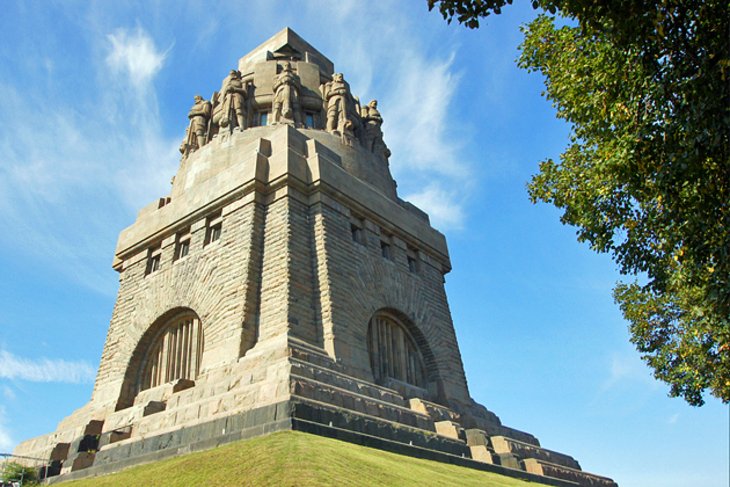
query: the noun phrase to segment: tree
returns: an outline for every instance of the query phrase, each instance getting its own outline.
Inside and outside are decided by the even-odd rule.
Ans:
[[[532,7],[563,16],[561,21],[543,13],[522,29],[525,35],[518,66],[545,75],[545,95],[557,109],[557,115],[571,124],[570,142],[558,161],[543,160],[527,188],[533,202],[548,202],[563,210],[561,221],[576,227],[578,240],[588,242],[593,250],[610,254],[624,275],[633,276],[633,282],[617,284],[613,296],[629,323],[631,339],[657,378],[669,383],[671,396],[680,396],[693,405],[702,405],[705,390],[727,403],[730,397],[730,5],[726,0],[708,0],[701,2],[621,0],[608,3],[585,0],[535,0]],[[428,0],[429,10],[437,6],[449,23],[454,18],[471,28],[479,27],[479,19],[497,13],[512,0]]]
[[[8,483],[19,482],[20,483],[22,479],[22,485],[26,486],[33,485],[38,485],[38,471],[33,467],[25,466],[17,462],[5,462],[0,469],[0,481]]]

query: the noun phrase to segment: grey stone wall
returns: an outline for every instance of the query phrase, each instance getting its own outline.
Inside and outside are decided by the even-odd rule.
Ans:
[[[188,188],[162,208],[142,213],[136,225],[126,230],[119,243],[120,288],[92,400],[97,405],[114,403],[123,408],[132,404],[138,370],[145,345],[143,338],[152,325],[177,308],[192,308],[202,320],[205,340],[202,370],[236,360],[259,341],[266,341],[288,334],[326,350],[330,356],[346,365],[354,376],[373,380],[366,341],[369,321],[378,310],[391,310],[413,326],[421,340],[424,356],[436,381],[431,399],[458,404],[470,401],[443,284],[449,261],[440,234],[396,202],[355,177],[346,178],[347,194],[327,182],[343,179],[341,158],[335,152],[285,125],[275,130],[269,129],[271,140],[251,140],[253,133],[235,134],[221,145],[242,150],[237,154],[225,150],[210,155],[205,152],[213,143],[185,160],[177,184]],[[205,245],[206,217],[222,211],[221,240]],[[189,255],[174,262],[175,234],[188,228],[192,231]],[[148,249],[159,244],[162,248],[160,269],[147,275]],[[208,203],[173,222],[163,216],[180,214],[178,207],[191,209],[194,202]],[[351,221],[364,225],[361,242],[352,241]],[[230,172],[251,176],[234,185],[220,175]],[[417,271],[409,270],[408,250],[418,258]],[[381,256],[381,238],[390,244],[390,258]]]
[[[121,397],[126,406],[132,398],[136,384],[135,372],[143,356],[134,352],[143,350],[146,344],[142,339],[150,326],[171,311],[180,308],[189,308],[197,313],[203,325],[204,349],[201,366],[202,370],[237,360],[245,350],[252,346],[256,336],[256,307],[258,296],[260,257],[261,208],[250,197],[248,203],[239,200],[224,208],[222,232],[219,240],[205,245],[205,217],[191,221],[182,221],[175,230],[191,227],[191,239],[189,255],[173,262],[174,234],[161,238],[162,254],[160,270],[146,275],[147,253],[143,250],[125,261],[120,276],[120,288],[97,378],[92,401],[100,404],[115,402]],[[217,211],[212,207],[210,213]]]
[[[367,344],[367,331],[370,320],[378,310],[389,310],[403,314],[420,332],[425,339],[440,383],[442,400],[454,399],[465,402],[469,399],[463,368],[444,291],[442,270],[434,266],[435,261],[423,249],[419,249],[419,263],[417,272],[410,272],[406,252],[406,241],[414,242],[413,237],[393,228],[389,222],[371,213],[354,213],[331,197],[323,197],[321,202],[313,207],[319,267],[323,308],[323,326],[326,339],[325,347],[338,359],[351,368],[353,374],[372,380]],[[365,220],[364,243],[353,241],[351,223],[355,217]],[[384,258],[381,252],[381,236],[390,242],[391,258]],[[382,228],[392,228],[386,238]],[[410,245],[417,250],[418,242]]]

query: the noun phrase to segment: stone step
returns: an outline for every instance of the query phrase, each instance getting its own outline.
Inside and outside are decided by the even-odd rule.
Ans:
[[[568,455],[532,445],[524,442],[503,436],[490,436],[489,441],[495,453],[499,454],[506,453],[511,453],[520,460],[530,458],[536,459],[577,470],[581,470],[579,463],[572,457]]]
[[[574,482],[583,487],[619,487],[614,481],[608,478],[590,473],[534,458],[528,458],[521,462],[523,469],[527,472],[545,476]]]
[[[433,432],[435,428],[433,422],[430,417],[403,406],[364,395],[323,382],[291,373],[291,394],[314,400],[320,403],[355,412],[383,418],[391,422],[414,427],[424,430]]]
[[[304,362],[314,364],[327,369],[339,372],[344,372],[346,369],[340,364],[322,350],[315,347],[308,343],[289,337],[288,344],[291,358],[294,358]]]
[[[292,396],[294,418],[317,423],[331,427],[347,430],[374,437],[386,439],[407,445],[414,446],[447,453],[464,458],[469,458],[469,448],[461,441],[439,435],[430,430],[414,427],[398,422],[390,421],[379,415],[373,415],[361,412],[334,407],[330,404],[297,395]]]
[[[397,392],[391,389],[371,383],[339,371],[333,370],[325,366],[319,365],[291,357],[292,370],[299,375],[308,377],[321,382],[329,383],[356,393],[366,395],[377,399],[386,401],[404,407],[408,407],[407,401]]]
[[[324,361],[329,361],[336,365],[336,363],[326,351],[320,347],[318,347],[304,340],[291,336],[287,336],[287,342],[290,349],[299,351],[299,352],[317,356]]]
[[[467,436],[471,430],[475,438],[479,438],[479,435],[484,435],[488,437],[495,436],[501,436],[517,440],[523,443],[535,446],[539,448],[540,446],[539,441],[533,435],[508,427],[498,424],[485,423],[480,426],[480,428],[467,428]]]
[[[448,421],[459,422],[460,418],[460,414],[447,407],[419,398],[411,398],[409,401],[410,408],[414,410],[428,415],[435,421]]]

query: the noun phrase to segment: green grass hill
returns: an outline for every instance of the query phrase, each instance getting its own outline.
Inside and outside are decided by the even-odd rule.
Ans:
[[[300,432],[285,431],[258,438],[231,443],[212,450],[193,453],[149,464],[132,467],[123,471],[105,476],[60,483],[62,487],[157,486],[204,487],[219,486],[397,486],[450,486],[529,487],[537,484],[467,468],[405,456]]]

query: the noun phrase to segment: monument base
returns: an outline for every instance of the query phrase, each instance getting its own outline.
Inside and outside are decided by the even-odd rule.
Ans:
[[[542,448],[532,435],[501,425],[498,418],[476,403],[457,409],[416,397],[408,398],[396,390],[345,374],[325,352],[298,340],[289,338],[286,347],[267,347],[267,352],[242,359],[235,367],[248,371],[248,376],[226,366],[200,377],[196,384],[166,384],[137,399],[134,405],[109,414],[105,421],[89,420],[74,439],[58,443],[48,457],[59,466],[61,475],[48,479],[55,482],[107,474],[134,465],[153,462],[181,454],[213,448],[222,444],[285,430],[295,430],[329,437],[406,455],[480,469],[547,485],[566,486],[617,486],[612,480],[584,472],[572,457]],[[270,404],[253,408],[246,407],[264,398],[269,397]],[[49,440],[45,437],[25,443],[27,447]],[[217,394],[205,387],[208,383],[217,385]],[[221,385],[222,377],[230,377],[229,383]]]

